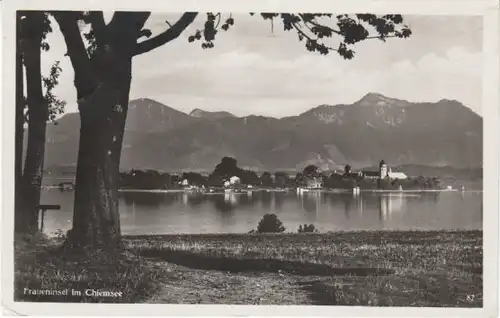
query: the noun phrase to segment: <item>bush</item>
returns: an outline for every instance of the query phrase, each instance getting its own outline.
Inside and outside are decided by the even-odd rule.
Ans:
[[[263,217],[260,221],[257,228],[257,232],[260,233],[281,233],[285,231],[285,228],[282,223],[275,214],[267,214],[263,216]]]
[[[305,224],[303,225],[299,225],[298,232],[299,233],[316,233],[319,231],[315,228],[314,224],[308,224],[310,225]]]

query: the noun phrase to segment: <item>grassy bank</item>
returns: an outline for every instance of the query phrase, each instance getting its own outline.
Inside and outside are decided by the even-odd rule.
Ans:
[[[117,299],[101,298],[70,299],[73,301],[93,301],[179,303],[360,305],[389,306],[437,306],[482,307],[482,231],[368,231],[318,234],[287,234],[271,235],[245,234],[133,236],[125,238],[126,252],[109,261],[97,257],[83,261],[54,252],[57,248],[47,241],[30,252],[26,247],[16,247],[16,289],[21,300],[27,298],[21,293],[26,285],[47,288],[91,288],[123,291],[123,296]]]
[[[14,300],[19,301],[60,302],[90,302],[127,303],[144,301],[163,288],[159,281],[169,278],[165,268],[137,257],[128,251],[115,255],[110,256],[99,253],[76,254],[69,250],[63,248],[62,239],[49,239],[42,235],[32,237],[15,237],[15,273]],[[45,295],[38,295],[34,293],[45,293]],[[97,291],[106,293],[98,294]]]

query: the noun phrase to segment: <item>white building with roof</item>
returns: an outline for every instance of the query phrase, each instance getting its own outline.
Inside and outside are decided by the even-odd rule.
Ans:
[[[231,185],[239,184],[241,181],[239,177],[235,176],[234,176],[230,178],[229,181]]]
[[[393,179],[404,180],[408,178],[406,174],[402,172],[392,172],[392,170],[389,170],[388,174],[387,174],[390,179]]]

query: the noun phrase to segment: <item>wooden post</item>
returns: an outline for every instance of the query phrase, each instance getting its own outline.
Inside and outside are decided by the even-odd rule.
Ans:
[[[48,209],[53,210],[60,210],[60,205],[39,205],[38,208],[41,213],[40,230],[40,232],[43,232],[44,224],[45,211]]]
[[[41,221],[40,232],[43,232],[44,224],[45,209],[43,207],[41,210]]]

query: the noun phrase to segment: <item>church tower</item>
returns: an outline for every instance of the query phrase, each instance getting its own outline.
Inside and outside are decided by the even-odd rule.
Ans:
[[[384,160],[381,160],[379,167],[380,179],[385,179],[388,175],[388,167]]]

